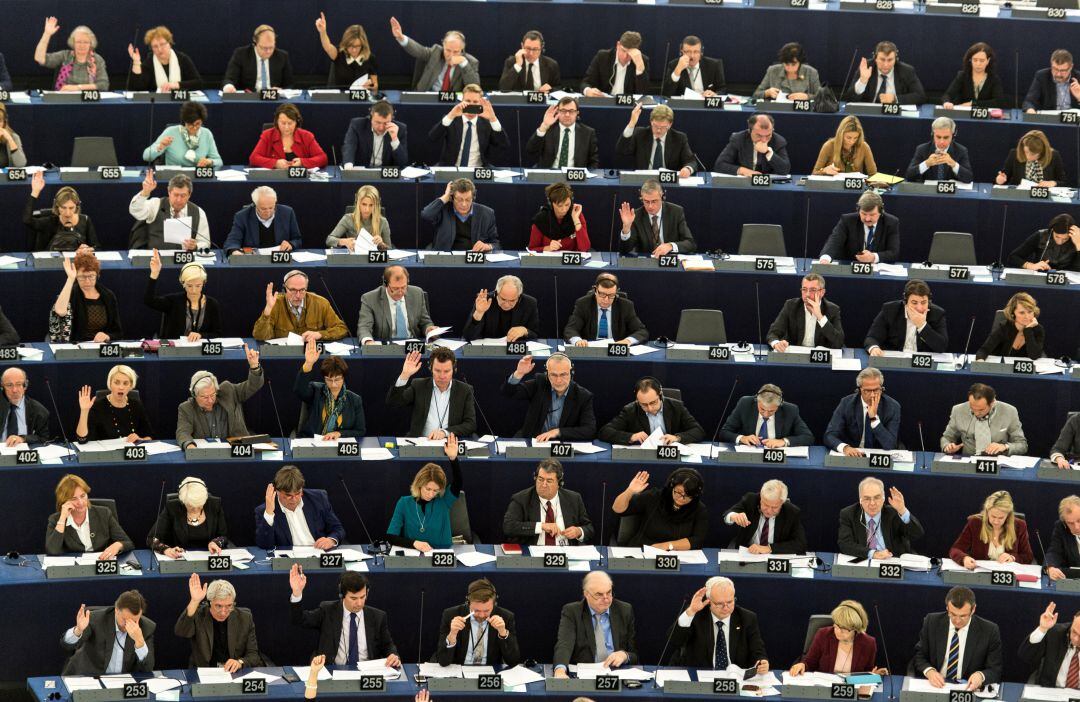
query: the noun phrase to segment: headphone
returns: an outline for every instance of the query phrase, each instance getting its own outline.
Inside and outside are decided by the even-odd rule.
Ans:
[[[927,286],[927,295],[928,303],[932,302],[932,291],[924,281],[919,281],[916,279],[908,281],[904,286],[900,300],[905,304],[906,304],[908,298],[912,295],[918,294],[913,291],[909,293],[909,289],[913,289],[913,283],[919,282]]]
[[[596,278],[590,290],[591,292],[595,292],[600,285],[601,282],[606,281],[611,281],[618,292],[619,284],[617,276],[612,273],[601,273]]]
[[[531,33],[537,35],[535,38],[539,40],[541,44],[541,49],[542,51],[546,49],[546,43],[542,33],[537,30],[530,30],[527,34]],[[532,39],[535,37],[529,37],[523,36],[522,45],[528,39]]]
[[[661,403],[665,400],[662,383],[655,376],[644,376],[639,379],[635,385],[635,394],[640,391],[648,388],[648,386],[642,387],[643,383],[650,383],[654,385]]]
[[[554,352],[548,357],[547,361],[556,360],[565,361],[570,364],[570,377],[572,381],[575,376],[575,369],[572,361],[569,356],[561,352]],[[545,363],[545,370],[546,368],[546,362]]]
[[[384,287],[388,287],[391,279],[391,269],[396,268],[400,268],[404,275],[408,284],[409,276],[407,269],[404,266],[396,265],[388,266],[384,269],[382,277]]]
[[[759,397],[764,393],[768,393],[777,395],[781,406],[784,402],[783,390],[778,386],[767,382],[765,385],[761,386],[755,394],[755,399]]]
[[[304,277],[306,282],[310,280],[307,274],[297,269],[294,269],[289,271],[284,275],[283,280],[283,285],[287,284],[287,282],[291,277],[300,276]]]
[[[696,480],[698,486],[691,490],[686,490],[687,496],[695,499],[700,497],[703,492],[704,484],[703,478],[697,470],[690,468],[680,468],[673,471],[669,476],[664,488],[665,493],[673,490],[676,485],[682,484],[691,480]]]
[[[215,375],[208,371],[202,370],[204,371],[198,371],[192,376],[189,388],[189,393],[192,399],[196,400],[195,389],[196,385],[203,380],[209,378],[211,381],[215,391],[219,388],[219,384]]]
[[[548,472],[555,472],[558,479],[558,484],[561,489],[565,485],[564,475],[564,469],[561,463],[557,459],[549,458],[542,461],[537,466],[533,473],[534,482],[538,477],[538,473],[542,469]]]
[[[352,592],[358,592],[366,590],[370,596],[371,588],[371,584],[367,578],[362,574],[354,571],[347,571],[339,578],[338,589],[339,598],[343,599],[346,596],[345,583],[346,576],[357,577],[358,577],[362,586]]]
[[[271,25],[259,25],[254,33],[253,33],[251,41],[253,45],[257,44],[258,39],[261,34],[268,31],[274,33],[276,37],[276,32]]]
[[[465,602],[466,607],[468,607],[472,601],[485,602],[489,600],[497,601],[497,592],[495,586],[487,578],[481,578],[470,583],[468,587]],[[490,596],[482,596],[490,592]]]
[[[181,482],[178,487],[178,492],[186,486],[190,484],[197,484],[202,485],[205,489],[206,484],[203,480],[196,477],[188,477]]]
[[[203,273],[204,279],[206,276],[206,272],[205,268],[202,263],[196,262],[191,262],[184,265],[179,271],[178,278],[182,279],[187,269],[192,268],[197,268]]]

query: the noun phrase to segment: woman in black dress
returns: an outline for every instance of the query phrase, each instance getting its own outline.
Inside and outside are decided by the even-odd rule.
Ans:
[[[153,432],[148,419],[144,405],[138,397],[131,395],[137,383],[137,373],[127,365],[116,365],[110,371],[107,378],[108,394],[95,398],[89,385],[84,385],[79,393],[80,412],[76,430],[76,439],[81,442],[120,438],[130,443],[150,440]]]
[[[673,471],[662,488],[648,488],[649,473],[645,471],[638,472],[626,490],[616,497],[612,508],[615,513],[623,516],[639,514],[639,526],[634,534],[619,546],[637,546],[650,545],[663,551],[701,549],[708,533],[708,509],[701,501],[704,486],[702,477],[696,470],[689,468],[680,468]]]
[[[226,522],[220,498],[209,495],[205,482],[197,477],[186,477],[180,483],[176,497],[168,499],[147,540],[148,546],[158,553],[174,558],[180,557],[185,550],[209,550],[211,554],[219,554],[228,543]]]

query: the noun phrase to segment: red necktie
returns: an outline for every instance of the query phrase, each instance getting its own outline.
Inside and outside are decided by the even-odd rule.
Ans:
[[[451,84],[450,80],[452,67],[447,64],[443,77],[441,88],[442,92],[448,92],[451,88]]]
[[[1073,655],[1068,668],[1066,682],[1066,687],[1072,689],[1076,689],[1080,688],[1080,651],[1074,650]]]
[[[556,522],[554,511],[550,501],[546,501],[545,524]],[[556,544],[556,540],[555,536],[545,531],[545,545],[551,546]],[[1075,657],[1073,661],[1077,661]]]

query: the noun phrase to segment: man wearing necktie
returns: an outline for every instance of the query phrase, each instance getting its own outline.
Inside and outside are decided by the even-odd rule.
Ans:
[[[497,605],[497,594],[494,585],[485,577],[469,583],[465,603],[446,608],[442,614],[438,647],[432,659],[442,666],[456,665],[485,665],[514,667],[521,659],[513,612]]]
[[[544,37],[539,31],[531,30],[524,34],[519,50],[505,60],[498,86],[499,90],[505,92],[522,91],[529,92],[534,91],[547,93],[561,85],[560,67],[557,61],[543,54],[544,48]]]
[[[600,663],[609,668],[616,668],[626,665],[636,665],[639,661],[635,640],[635,619],[632,605],[614,598],[612,579],[602,571],[592,571],[582,580],[583,600],[566,604],[562,609],[553,658],[555,677],[568,678],[568,665],[580,663]]]
[[[727,175],[751,176],[757,174],[791,175],[791,164],[787,149],[787,140],[775,131],[774,119],[769,113],[757,113],[748,118],[747,129],[733,132],[714,164],[714,170]]]
[[[900,242],[900,219],[894,215],[886,213],[883,199],[876,193],[867,191],[858,198],[856,212],[842,214],[818,256],[821,263],[830,263],[836,260],[870,263],[892,263],[898,258]]]
[[[926,101],[925,89],[912,66],[898,60],[898,50],[895,44],[889,41],[881,41],[875,47],[872,63],[865,58],[861,58],[858,67],[859,76],[844,98],[855,101],[887,104],[920,105]]]
[[[7,406],[6,416],[3,420],[3,433],[0,438],[5,446],[12,447],[24,442],[30,444],[44,442],[50,440],[49,423],[49,412],[41,403],[25,395],[30,384],[27,375],[21,368],[12,367],[5,370],[0,377],[0,383]]]
[[[441,44],[437,43],[429,47],[425,47],[404,34],[401,25],[395,17],[390,17],[390,27],[394,38],[407,53],[415,58],[418,69],[416,82],[412,86],[413,91],[460,92],[466,84],[479,83],[479,63],[475,57],[465,52],[465,35],[459,31],[451,30],[444,35]]]
[[[251,44],[237,48],[232,54],[224,76],[222,92],[229,93],[291,87],[293,71],[288,52],[276,48],[276,32],[272,26],[264,24],[255,28]]]
[[[682,97],[688,88],[704,97],[712,97],[725,92],[725,80],[722,60],[704,56],[704,48],[701,40],[698,36],[688,35],[681,41],[679,58],[669,61],[662,83],[662,95]]]
[[[1037,628],[1021,641],[1018,653],[1019,658],[1036,670],[1034,683],[1042,687],[1057,688],[1080,689],[1080,612],[1076,613],[1069,622],[1058,623],[1058,613],[1054,602],[1050,602],[1045,611],[1041,614]]]
[[[740,501],[725,511],[724,523],[740,527],[728,548],[747,547],[751,554],[798,554],[807,552],[806,534],[801,521],[799,508],[789,501],[788,489],[785,483],[775,478],[765,482],[758,493],[747,492]]]
[[[890,488],[887,506],[883,481],[873,477],[866,477],[859,484],[859,502],[844,508],[840,513],[838,542],[839,552],[856,558],[881,560],[901,556],[912,551],[912,542],[922,537],[924,530],[918,519],[907,509],[904,495],[895,487]]]
[[[585,97],[599,97],[622,94],[646,94],[648,90],[648,58],[641,52],[642,38],[640,33],[633,31],[626,31],[621,35],[614,48],[598,50],[592,59],[581,84],[581,91]]]
[[[656,257],[671,254],[688,254],[696,251],[696,243],[687,223],[684,207],[666,201],[663,188],[658,181],[651,179],[644,182],[639,191],[641,206],[632,210],[628,202],[623,202],[618,213],[623,227],[620,231],[620,255],[635,254]]]
[[[406,123],[394,119],[394,108],[388,101],[380,100],[370,107],[369,117],[359,117],[351,119],[345,136],[342,154],[343,168],[351,168],[355,165],[374,168],[392,166],[403,168],[409,164]]]
[[[510,142],[490,103],[484,96],[479,84],[468,84],[464,89],[461,102],[456,104],[428,133],[429,140],[442,143],[439,165],[466,168],[491,167],[502,158],[503,152]]]
[[[381,286],[362,294],[357,331],[357,335],[361,344],[367,345],[395,339],[424,338],[435,326],[431,319],[428,307],[427,294],[422,288],[409,284],[409,272],[404,266],[393,265],[385,268]]]
[[[940,440],[941,450],[947,454],[978,455],[1024,455],[1028,449],[1028,444],[1015,406],[996,399],[996,392],[992,387],[981,383],[976,383],[969,387],[967,402],[955,405],[950,414],[949,422]]]
[[[932,140],[918,146],[907,168],[904,179],[914,182],[922,182],[926,180],[954,180],[967,183],[974,180],[967,148],[955,141],[956,124],[950,117],[939,116],[931,124]]]
[[[814,443],[814,436],[800,415],[798,405],[784,401],[782,388],[766,382],[755,394],[741,397],[719,432],[720,442],[767,448],[780,448],[788,446],[807,446]]]
[[[678,171],[680,177],[690,177],[696,170],[696,157],[691,150],[685,133],[672,129],[674,118],[674,111],[666,105],[659,105],[653,108],[650,114],[648,127],[636,128],[643,108],[638,103],[632,110],[630,118],[616,145],[616,151],[638,170],[656,170],[665,169]]]
[[[976,601],[974,592],[968,588],[958,586],[950,589],[946,596],[946,612],[931,613],[924,618],[912,665],[915,671],[923,675],[934,688],[942,688],[948,683],[966,683],[966,690],[975,691],[1000,682],[1002,670],[1002,647],[999,627],[994,623],[975,615]]]
[[[592,290],[575,301],[574,307],[563,333],[565,340],[576,346],[587,346],[590,340],[604,340],[631,345],[647,341],[649,337],[648,330],[638,317],[633,302],[624,295],[620,295],[618,278],[612,273],[601,273],[597,278]]]
[[[595,130],[579,121],[580,109],[577,98],[569,96],[563,96],[556,105],[548,106],[540,125],[530,136],[525,146],[526,153],[537,159],[536,168],[561,168],[566,167],[589,168],[599,168],[599,157]]]
[[[859,372],[856,378],[856,392],[842,399],[834,411],[825,433],[824,443],[831,450],[840,452],[847,456],[860,457],[865,455],[864,449],[895,450],[898,446],[898,435],[901,418],[901,406],[897,401],[884,393],[884,377],[880,370],[874,367],[868,367]]]
[[[696,591],[690,599],[687,609],[681,613],[672,631],[670,647],[676,657],[668,664],[725,671],[731,662],[743,669],[754,668],[757,674],[766,674],[770,669],[756,614],[750,610],[736,605],[735,584],[727,577],[715,576],[708,579],[703,587]]]

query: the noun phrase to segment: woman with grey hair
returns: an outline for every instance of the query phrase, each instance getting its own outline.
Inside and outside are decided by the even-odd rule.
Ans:
[[[169,495],[165,505],[147,539],[147,545],[156,552],[172,558],[181,558],[185,550],[208,550],[212,554],[218,554],[228,545],[226,520],[219,497],[209,495],[205,482],[197,477],[186,477],[181,481],[177,493]]]
[[[47,52],[47,48],[52,36],[58,32],[60,28],[57,18],[49,15],[45,20],[43,33],[35,49],[34,60],[40,65],[56,70],[53,89],[57,91],[107,90],[110,86],[104,57],[96,53],[97,39],[93,31],[83,25],[76,26],[70,33],[67,42],[69,49],[52,52]]]

